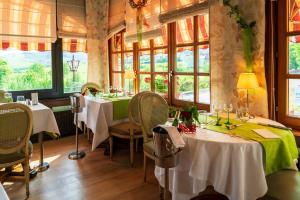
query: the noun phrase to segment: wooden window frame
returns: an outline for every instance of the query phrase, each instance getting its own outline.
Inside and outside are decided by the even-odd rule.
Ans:
[[[288,79],[300,79],[300,74],[289,74],[288,70],[289,60],[288,41],[289,43],[288,37],[296,35],[300,35],[300,31],[289,31],[288,26],[289,13],[288,9],[288,5],[289,1],[278,1],[278,71],[277,75],[278,81],[278,92],[277,96],[278,104],[278,121],[288,126],[298,129],[300,128],[300,118],[288,115]]]
[[[121,51],[112,51],[112,39],[109,40],[109,51],[110,85],[112,86],[114,81],[113,76],[114,73],[121,73],[122,81],[122,86],[124,89],[124,58],[123,54],[127,52],[133,52],[133,69],[136,74],[136,78],[134,80],[134,89],[135,93],[139,92],[139,75],[144,74],[149,74],[151,77],[151,91],[155,91],[155,75],[168,75],[168,96],[167,100],[169,104],[176,106],[185,106],[192,103],[198,107],[198,109],[201,109],[209,111],[210,109],[210,104],[199,103],[199,99],[198,81],[200,76],[206,77],[207,75],[210,79],[210,71],[207,73],[203,73],[198,71],[199,66],[198,65],[198,47],[202,45],[209,45],[210,44],[209,40],[205,41],[199,41],[199,29],[198,16],[193,16],[194,40],[192,43],[176,44],[176,22],[174,22],[167,24],[167,45],[163,46],[155,46],[153,39],[149,40],[150,46],[149,48],[139,48],[138,43],[133,43],[133,50],[127,51],[124,50],[124,36],[125,30],[121,31],[122,36]],[[192,102],[180,100],[175,98],[175,75],[190,75],[194,76],[194,101]],[[176,47],[194,47],[194,72],[176,72]],[[154,51],[159,49],[167,49],[168,55],[168,72],[156,72],[155,70]],[[150,72],[139,72],[139,53],[142,51],[150,51]],[[121,53],[121,71],[113,71],[112,55],[117,53]],[[210,89],[211,91],[211,84]]]

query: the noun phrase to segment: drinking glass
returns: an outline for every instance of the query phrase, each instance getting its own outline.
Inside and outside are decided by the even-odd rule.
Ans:
[[[22,103],[26,102],[25,101],[25,97],[23,96],[17,96],[17,102]]]
[[[250,118],[249,114],[246,108],[238,108],[236,111],[236,118],[238,118],[242,123],[246,123]]]
[[[13,102],[12,93],[6,92],[4,93],[4,97],[6,100],[6,102]]]
[[[214,125],[218,126],[221,126],[220,121],[219,112],[223,110],[222,109],[220,105],[218,105],[214,104],[213,106],[212,104],[212,109],[215,114],[216,112],[216,119],[217,117],[216,124]]]
[[[207,122],[208,114],[206,110],[199,110],[198,113],[199,113],[199,117],[197,118],[199,118],[200,128],[205,128],[207,124]]]
[[[224,111],[227,112],[227,121],[223,124],[230,125],[232,124],[230,121],[229,115],[231,111],[232,113],[233,108],[232,104],[224,104]]]

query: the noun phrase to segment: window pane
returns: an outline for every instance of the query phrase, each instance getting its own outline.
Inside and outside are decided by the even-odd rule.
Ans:
[[[151,89],[151,76],[147,74],[142,74],[140,75],[139,84],[139,89],[140,93],[142,91],[150,91]]]
[[[179,47],[178,49],[177,47],[176,60],[176,72],[194,72],[194,48],[192,47]]]
[[[289,38],[289,73],[292,74],[300,74],[300,40],[300,36],[293,36]]]
[[[113,88],[121,88],[122,86],[122,84],[121,73],[113,73]]]
[[[176,40],[177,44],[190,43],[194,41],[194,29],[193,17],[189,17],[187,18],[182,20],[178,20],[176,23]]]
[[[46,51],[42,52],[36,51],[23,51],[11,48],[4,50],[0,50],[0,88],[9,91],[31,90],[46,89],[52,89],[52,64],[51,51]]]
[[[190,101],[194,101],[194,76],[185,76],[179,75],[181,76],[176,76],[175,83],[175,98],[181,100]]]
[[[168,75],[166,74],[164,75],[156,75],[155,78],[155,92],[159,93],[161,95],[166,98],[168,97]]]
[[[208,76],[201,76],[198,78],[198,82],[199,98],[199,103],[210,104],[210,77]]]
[[[199,60],[198,63],[198,72],[207,73],[211,72],[210,71],[210,63],[209,50],[209,46],[207,45],[202,45],[198,47]]]
[[[125,53],[124,55],[124,59],[125,71],[130,70],[128,71],[132,71],[133,69],[133,54],[132,52],[130,53]]]
[[[70,52],[64,51],[63,54],[63,66],[64,86],[64,93],[79,92],[80,92],[81,88],[82,85],[87,82],[87,61],[88,63],[87,57],[87,53],[81,52],[72,53]],[[73,55],[74,57],[74,63],[72,66]],[[78,66],[77,71],[76,69],[76,65]],[[72,67],[74,70],[76,71],[72,71]],[[79,62],[78,64],[76,63]]]
[[[209,37],[209,18],[207,13],[206,15],[202,15],[198,17],[198,41],[200,42],[204,41],[208,41]]]
[[[289,110],[289,115],[292,116],[300,117],[300,80],[298,79],[289,79],[288,83],[289,85],[289,91],[288,98],[289,106],[288,104]]]
[[[112,67],[113,71],[121,71],[121,54],[112,54]]]
[[[126,92],[131,91],[129,92],[134,93],[134,79],[125,79],[125,84],[124,82],[125,86],[124,84],[124,89]]]
[[[168,54],[167,49],[161,49],[159,50],[155,50],[154,53],[154,59],[155,71],[158,72],[168,72]]]
[[[148,40],[142,40],[142,42],[140,48],[141,49],[145,49],[150,48],[150,41]]]
[[[139,58],[139,70],[143,72],[150,72],[150,51],[141,51],[139,55],[140,55]]]
[[[289,19],[289,31],[299,31],[300,29],[300,9],[299,11],[300,6],[300,2],[298,1],[293,0],[289,0]]]

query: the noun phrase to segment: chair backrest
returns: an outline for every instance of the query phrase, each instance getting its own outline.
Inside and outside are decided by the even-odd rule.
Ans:
[[[139,112],[140,110],[140,115],[142,128],[143,132],[144,142],[148,142],[153,136],[152,129],[156,126],[160,124],[165,124],[168,118],[168,114],[169,110],[168,104],[165,99],[158,94],[151,92],[149,92],[142,95],[139,103],[140,107]]]
[[[84,84],[81,88],[81,93],[82,93],[86,92],[87,88],[91,88],[95,89],[99,91],[100,90],[100,86],[97,84],[92,82],[88,82]]]
[[[32,131],[32,112],[29,107],[23,104],[15,103],[4,104],[0,105],[0,154],[8,154],[16,152],[24,148],[25,153],[27,152],[28,148],[29,139]]]
[[[128,117],[130,122],[139,126],[141,126],[141,122],[139,108],[139,103],[142,95],[147,93],[150,91],[144,91],[139,93],[134,96],[133,96],[128,105]]]
[[[4,90],[0,90],[0,103],[5,103],[5,91]]]

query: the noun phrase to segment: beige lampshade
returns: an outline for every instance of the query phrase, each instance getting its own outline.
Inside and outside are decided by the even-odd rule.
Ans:
[[[134,79],[135,78],[135,74],[134,71],[125,71],[124,78],[127,79]]]
[[[255,73],[240,73],[237,85],[238,90],[239,89],[254,89],[259,87],[258,81]]]

